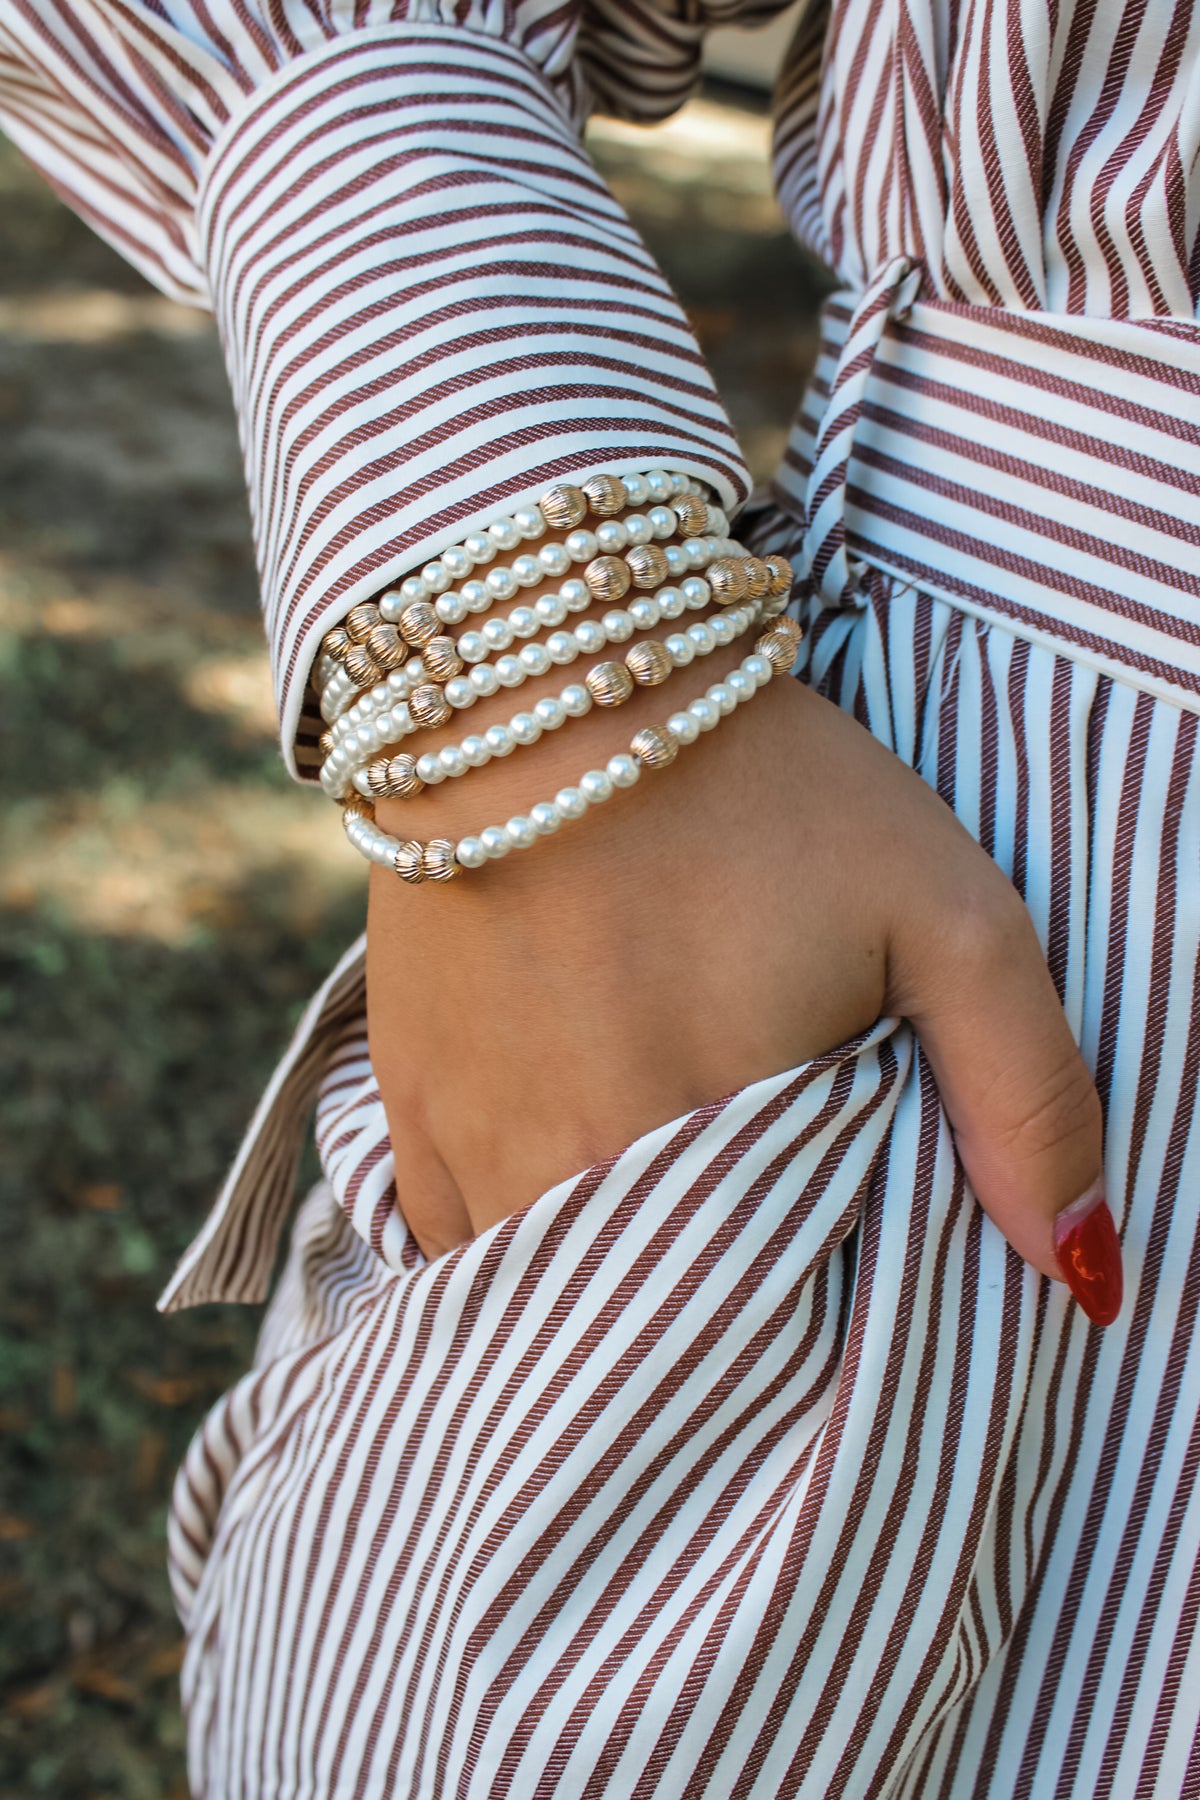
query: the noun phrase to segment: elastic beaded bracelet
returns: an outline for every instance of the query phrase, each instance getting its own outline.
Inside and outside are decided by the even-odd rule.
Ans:
[[[616,706],[628,699],[637,688],[661,685],[674,669],[731,642],[758,623],[765,603],[758,601],[727,609],[663,641],[645,640],[630,649],[622,663],[599,663],[589,670],[583,683],[571,684],[556,696],[543,696],[534,707],[438,751],[428,751],[416,759],[404,753],[374,760],[363,754],[352,772],[352,784],[362,796],[408,798],[448,778],[456,778],[539,740],[545,731],[559,728],[571,717],[582,717],[593,705]]]
[[[613,514],[650,500],[663,509],[654,522],[639,517],[638,534],[645,525],[647,549],[656,534],[679,530],[685,537],[712,524],[728,529],[723,512],[708,506],[701,483],[681,473],[654,470],[643,476],[597,476],[577,488],[563,485],[550,491],[539,503],[492,522],[484,531],[472,533],[375,601],[359,603],[323,640],[323,651],[346,671],[338,686],[338,701],[347,683],[352,689],[371,687],[388,668],[388,655],[397,654],[393,639],[379,627],[394,628],[406,620],[414,607],[422,608],[420,629],[432,637],[444,623],[461,622],[460,604],[471,610],[486,610],[498,601],[515,598],[521,587],[563,574],[571,562],[591,563],[600,553],[601,537],[580,527],[590,511],[599,521],[623,524],[628,541],[629,521],[613,521]],[[569,530],[564,546],[546,546],[546,557],[524,553],[511,568],[491,570],[484,580],[437,612],[437,600],[494,559],[498,551],[515,549],[522,541],[537,542],[549,528]],[[564,525],[568,517],[579,521],[574,527]],[[407,627],[401,636],[414,642]],[[617,541],[609,532],[605,541]]]
[[[800,630],[790,618],[777,621],[738,668],[659,726],[642,727],[635,735],[628,750],[611,757],[603,770],[588,770],[576,785],[562,788],[552,801],[538,803],[525,815],[517,815],[502,826],[492,826],[458,840],[399,840],[382,831],[374,822],[371,802],[355,796],[344,809],[344,825],[351,842],[371,860],[394,870],[406,882],[445,881],[507,855],[511,850],[529,848],[565,823],[582,817],[590,806],[604,803],[618,789],[635,785],[643,770],[670,766],[681,748],[693,742],[794,660]]]

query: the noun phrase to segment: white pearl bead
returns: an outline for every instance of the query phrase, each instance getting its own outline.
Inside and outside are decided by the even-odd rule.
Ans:
[[[508,653],[498,658],[494,667],[499,686],[506,688],[514,688],[522,684],[526,677],[519,655]]]
[[[666,540],[672,537],[677,527],[676,516],[671,509],[663,505],[659,504],[651,507],[647,514],[652,530],[657,539]]]
[[[562,690],[559,699],[569,717],[582,717],[592,709],[593,697],[589,689],[583,683],[572,683]]]
[[[584,529],[575,529],[566,538],[565,545],[569,555],[574,563],[585,563],[590,561],[598,554],[598,545],[596,537],[592,531]]]
[[[571,566],[571,557],[563,545],[556,543],[542,546],[537,553],[540,566],[547,576],[557,579],[567,574]]]
[[[599,804],[608,800],[614,792],[614,786],[608,774],[602,770],[590,770],[581,777],[578,785],[590,804]]]
[[[458,654],[467,663],[475,663],[483,661],[489,655],[489,643],[478,630],[468,630],[458,638],[456,646]]]
[[[741,669],[755,681],[756,686],[761,687],[771,680],[773,669],[771,664],[766,657],[758,653],[753,653],[742,660]]]
[[[678,618],[686,608],[686,601],[681,590],[672,586],[661,588],[654,598],[661,618],[669,620]]]
[[[447,590],[452,584],[451,573],[439,558],[427,564],[421,569],[421,578],[429,595],[437,595]]]
[[[502,827],[490,826],[480,832],[479,839],[486,855],[489,859],[498,860],[507,855],[512,847]]]
[[[401,592],[396,589],[390,589],[381,596],[379,603],[379,608],[381,616],[386,622],[395,623],[404,609],[406,603]]]
[[[624,522],[629,541],[632,545],[642,545],[651,541],[654,535],[653,529],[648,518],[643,514],[629,514]]]
[[[482,767],[491,760],[491,750],[482,734],[472,733],[463,739],[460,747],[469,767],[474,768]]]
[[[629,788],[636,783],[640,775],[640,765],[635,757],[627,753],[620,753],[610,758],[606,766],[607,775],[616,788]]]
[[[420,600],[426,600],[430,597],[422,577],[413,575],[406,578],[401,584],[400,591],[404,605],[406,606]]]
[[[683,745],[694,743],[699,734],[699,724],[686,712],[677,712],[667,719],[666,730]]]
[[[423,661],[419,655],[408,660],[404,666],[404,673],[409,686],[409,691],[424,683],[427,679],[427,675]]]
[[[709,583],[701,577],[691,576],[683,581],[680,589],[688,609],[698,610],[710,604],[713,595]]]
[[[556,730],[565,723],[567,714],[560,700],[552,696],[545,696],[536,702],[533,710],[545,730]]]
[[[580,787],[568,786],[560,790],[555,796],[553,804],[560,818],[564,820],[577,820],[583,816],[587,808],[587,799]]]
[[[503,602],[515,598],[519,590],[519,585],[515,576],[510,569],[501,566],[490,570],[485,578],[485,585],[493,599]]]
[[[536,609],[526,603],[513,608],[508,615],[508,624],[514,636],[523,639],[533,636],[541,628]]]
[[[462,545],[450,547],[442,552],[439,559],[455,581],[460,581],[470,576],[474,565],[474,560]]]
[[[375,753],[383,747],[383,741],[374,725],[367,724],[361,726],[355,731],[352,742],[356,750],[369,755]]]
[[[514,520],[508,517],[503,517],[487,525],[487,533],[491,541],[499,550],[510,551],[516,548],[521,539],[521,534]]]
[[[513,848],[522,849],[532,847],[537,840],[538,833],[530,818],[523,815],[517,815],[507,821],[504,830]]]
[[[416,772],[420,779],[428,785],[436,785],[445,779],[445,772],[440,763],[438,754],[431,752],[426,752],[417,759]]]
[[[534,610],[539,624],[544,627],[553,627],[561,625],[567,615],[568,610],[560,595],[541,595],[534,604]]]
[[[706,622],[698,621],[693,623],[687,628],[686,635],[695,648],[696,652],[702,655],[711,652],[715,645],[713,634]]]
[[[511,730],[507,725],[497,723],[488,727],[483,736],[493,757],[501,758],[509,755],[516,749],[516,740]]]
[[[706,697],[720,712],[725,717],[734,711],[738,703],[736,694],[731,690],[726,683],[715,683],[706,691]]]
[[[524,553],[513,560],[512,573],[521,587],[531,587],[538,584],[543,578],[543,571],[537,557],[528,553]]]
[[[488,610],[492,603],[492,597],[484,581],[472,580],[463,584],[461,591],[463,600],[470,614]]]
[[[355,789],[366,798],[373,798],[374,791],[370,783],[367,769],[365,767],[356,771],[352,778],[352,783]]]
[[[473,532],[464,539],[462,547],[471,558],[473,564],[477,566],[486,566],[495,558],[496,548],[485,532]]]
[[[499,690],[500,682],[495,666],[489,663],[481,663],[471,669],[469,677],[470,684],[475,694],[488,698]]]
[[[507,649],[512,643],[514,634],[512,627],[507,618],[495,617],[485,621],[481,629],[481,633],[490,650],[499,651]]]
[[[409,734],[416,728],[407,705],[400,704],[392,708],[390,715],[390,734],[389,741],[395,741],[400,737]]]
[[[537,506],[519,509],[511,516],[523,540],[537,540],[545,534],[546,522]]]
[[[478,697],[477,691],[469,678],[457,675],[446,683],[443,690],[447,703],[457,710],[465,709],[473,705]]]
[[[620,643],[627,641],[633,634],[634,624],[629,612],[623,609],[612,609],[604,614],[600,623],[609,642]]]
[[[581,578],[573,577],[563,582],[560,591],[560,597],[570,613],[585,610],[591,605],[591,595],[586,583]]]
[[[469,609],[461,593],[453,590],[437,598],[435,610],[440,621],[445,624],[452,625],[461,623],[468,615]]]
[[[634,628],[640,630],[652,629],[659,621],[661,613],[657,598],[644,596],[631,601],[627,610],[629,618]]]
[[[732,671],[726,676],[724,685],[733,692],[736,701],[743,704],[756,690],[756,684],[739,668]]]
[[[553,664],[546,645],[531,643],[523,646],[519,653],[519,661],[526,675],[536,677],[547,673]]]
[[[469,766],[460,746],[446,746],[437,753],[439,763],[443,772],[447,777],[456,778],[466,773]]]
[[[526,747],[535,743],[542,737],[543,728],[541,722],[532,711],[523,711],[516,714],[510,723],[509,729],[516,743]]]
[[[678,471],[672,471],[668,478],[670,483],[672,497],[680,497],[694,491],[699,493],[699,484],[686,474]]]
[[[479,869],[488,859],[487,852],[480,838],[472,835],[462,838],[456,846],[455,857],[461,866],[467,869]]]
[[[607,638],[603,626],[595,620],[583,620],[575,627],[573,635],[580,650],[585,654],[592,654],[604,648]]]
[[[629,504],[635,506],[642,505],[649,496],[650,491],[647,481],[642,475],[635,473],[622,478],[624,488]]]
[[[674,491],[671,477],[664,471],[660,469],[655,469],[648,472],[644,478],[648,495],[657,501],[665,500],[671,497]]]
[[[625,525],[621,520],[609,519],[597,526],[595,533],[597,544],[603,554],[619,554],[631,540]]]
[[[678,544],[666,544],[663,549],[669,576],[674,579],[678,579],[687,575],[691,567],[684,545]]]
[[[560,828],[562,820],[553,803],[549,802],[539,802],[531,808],[529,817],[538,835],[551,835]]]
[[[688,566],[693,569],[703,568],[712,559],[708,539],[701,537],[688,539],[682,547]]]
[[[563,631],[555,631],[547,638],[545,647],[551,663],[564,666],[574,661],[579,653],[579,647],[572,633]]]
[[[690,702],[686,710],[703,732],[713,729],[719,721],[721,715],[718,709],[706,698],[700,697]]]
[[[664,641],[664,646],[675,667],[686,667],[695,657],[695,648],[688,638],[679,632],[667,637]]]
[[[725,646],[732,642],[741,630],[745,628],[745,622],[736,612],[731,614],[717,614],[705,622],[705,626],[716,644]]]

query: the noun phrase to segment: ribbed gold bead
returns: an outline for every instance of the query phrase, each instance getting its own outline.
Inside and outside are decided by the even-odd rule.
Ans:
[[[752,600],[766,599],[771,590],[771,572],[763,560],[754,556],[747,556],[742,567],[746,580],[746,597]]]
[[[423,846],[419,841],[410,840],[399,843],[393,857],[393,867],[402,880],[414,884],[422,882],[425,878],[423,859]]]
[[[701,535],[706,531],[708,510],[705,502],[696,496],[686,496],[673,501],[673,507],[679,522],[680,535],[686,538]]]
[[[772,632],[764,633],[755,643],[755,650],[766,657],[777,673],[786,673],[790,671],[796,659],[796,646],[789,636]]]
[[[451,840],[435,839],[425,844],[422,854],[422,867],[425,878],[431,881],[442,882],[454,879],[461,875],[462,870],[455,856],[455,845]]]
[[[714,560],[702,573],[708,582],[715,598],[724,603],[735,603],[745,598],[747,591],[747,577],[740,560],[728,557],[722,557]]]
[[[408,647],[393,624],[385,622],[378,622],[365,641],[365,648],[384,671],[401,667],[409,654]]]
[[[770,592],[774,595],[790,593],[794,578],[793,569],[787,558],[777,553],[773,553],[764,559],[771,574],[771,585]]]
[[[398,622],[400,632],[407,643],[418,650],[441,633],[441,623],[433,607],[426,601],[414,601],[407,606],[401,614]]]
[[[373,686],[380,678],[382,672],[364,645],[352,642],[343,660],[343,665],[351,679],[357,687],[363,688]]]
[[[623,483],[614,476],[602,474],[590,478],[580,485],[590,510],[597,517],[613,516],[624,509],[627,504],[627,497]]]
[[[630,571],[623,560],[616,556],[606,555],[597,558],[587,564],[583,572],[583,577],[594,600],[606,603],[618,601],[629,591],[632,579]]]
[[[435,681],[441,683],[450,679],[461,671],[464,665],[453,639],[447,636],[437,636],[424,645],[421,654],[426,673]]]
[[[320,733],[317,744],[318,752],[323,762],[330,755],[334,746],[333,732],[327,728]]]
[[[560,485],[548,491],[539,502],[540,509],[548,525],[555,529],[570,530],[581,524],[587,513],[587,500],[580,488],[569,485]]]
[[[798,621],[789,616],[779,616],[773,623],[771,628],[776,634],[786,633],[797,646],[803,639],[804,633],[803,628]]]
[[[626,554],[625,560],[635,585],[644,589],[651,589],[661,585],[666,580],[668,572],[667,560],[663,550],[657,543],[632,547]]]
[[[379,797],[411,797],[423,790],[425,783],[416,773],[415,758],[405,752],[388,757],[379,758],[368,766],[367,777],[373,792]]]
[[[597,705],[610,707],[620,705],[631,696],[634,686],[633,676],[623,662],[607,661],[594,665],[585,675],[585,682]]]
[[[413,691],[408,701],[409,712],[418,726],[433,728],[445,724],[451,716],[453,710],[440,687],[434,684],[424,684]]]
[[[650,769],[665,767],[674,761],[678,753],[678,742],[664,726],[650,725],[640,729],[631,740],[630,752],[639,759],[643,766]]]
[[[625,663],[636,683],[640,686],[649,687],[659,685],[667,680],[673,670],[672,660],[664,645],[656,640],[646,640],[633,647],[626,653]]]
[[[372,801],[359,794],[356,790],[352,790],[343,802],[343,813],[347,816],[357,816],[374,820],[374,806]]]
[[[322,641],[322,646],[325,652],[339,662],[343,661],[352,641],[343,627],[337,626],[326,633]]]
[[[344,627],[350,639],[357,643],[363,643],[380,620],[378,608],[374,603],[367,602],[355,606],[344,619]]]

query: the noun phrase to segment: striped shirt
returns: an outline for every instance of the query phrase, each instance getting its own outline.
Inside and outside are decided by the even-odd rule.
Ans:
[[[184,1681],[194,1791],[219,1798],[814,1800],[1163,1800],[1200,1796],[1200,1209],[1200,545],[1194,501],[1200,479],[1200,10],[1185,1],[831,0],[803,12],[777,97],[776,176],[792,227],[842,278],[772,495],[747,516],[755,544],[795,558],[811,625],[807,676],[932,782],[1022,891],[1107,1110],[1107,1172],[1131,1288],[1121,1319],[1104,1334],[1010,1254],[967,1191],[935,1089],[906,1026],[885,1020],[860,1040],[662,1127],[432,1264],[412,1240],[364,1036],[361,946],[354,946],[313,1002],[164,1305],[264,1297],[314,1099],[324,1178],[302,1206],[252,1370],[205,1421],[178,1481],[171,1523],[172,1570],[190,1641]],[[0,0],[0,104],[5,126],[71,202],[167,292],[215,310],[238,409],[286,757],[310,777],[317,724],[307,680],[322,629],[348,606],[558,475],[668,463],[704,477],[732,507],[747,491],[738,450],[676,301],[577,143],[589,106],[661,118],[688,92],[704,28],[751,9],[671,0],[358,0]]]

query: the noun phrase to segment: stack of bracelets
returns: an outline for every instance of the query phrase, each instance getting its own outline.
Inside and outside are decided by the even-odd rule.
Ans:
[[[659,769],[796,660],[801,628],[783,613],[793,576],[783,556],[754,557],[727,536],[728,521],[697,480],[655,469],[644,475],[602,476],[552,489],[537,503],[471,534],[376,600],[357,605],[325,638],[314,674],[323,719],[320,780],[327,794],[342,803],[346,834],[360,853],[412,882],[446,880],[531,845],[638,780],[643,769]],[[640,687],[657,687],[675,671],[765,622],[767,627],[741,665],[660,725],[643,726],[624,751],[524,814],[460,839],[398,840],[375,825],[374,802],[383,797],[405,798],[509,754],[596,707],[618,707]],[[477,701],[682,616],[717,609],[663,638],[643,637],[617,659],[596,661],[582,678],[512,717],[440,750],[413,756],[395,749],[412,732],[441,728]],[[548,579],[562,582],[556,593],[493,612]],[[600,604],[612,609],[563,630],[568,617]],[[497,555],[535,544],[552,532],[554,540],[498,565]],[[484,622],[453,635],[449,629],[483,613]]]

